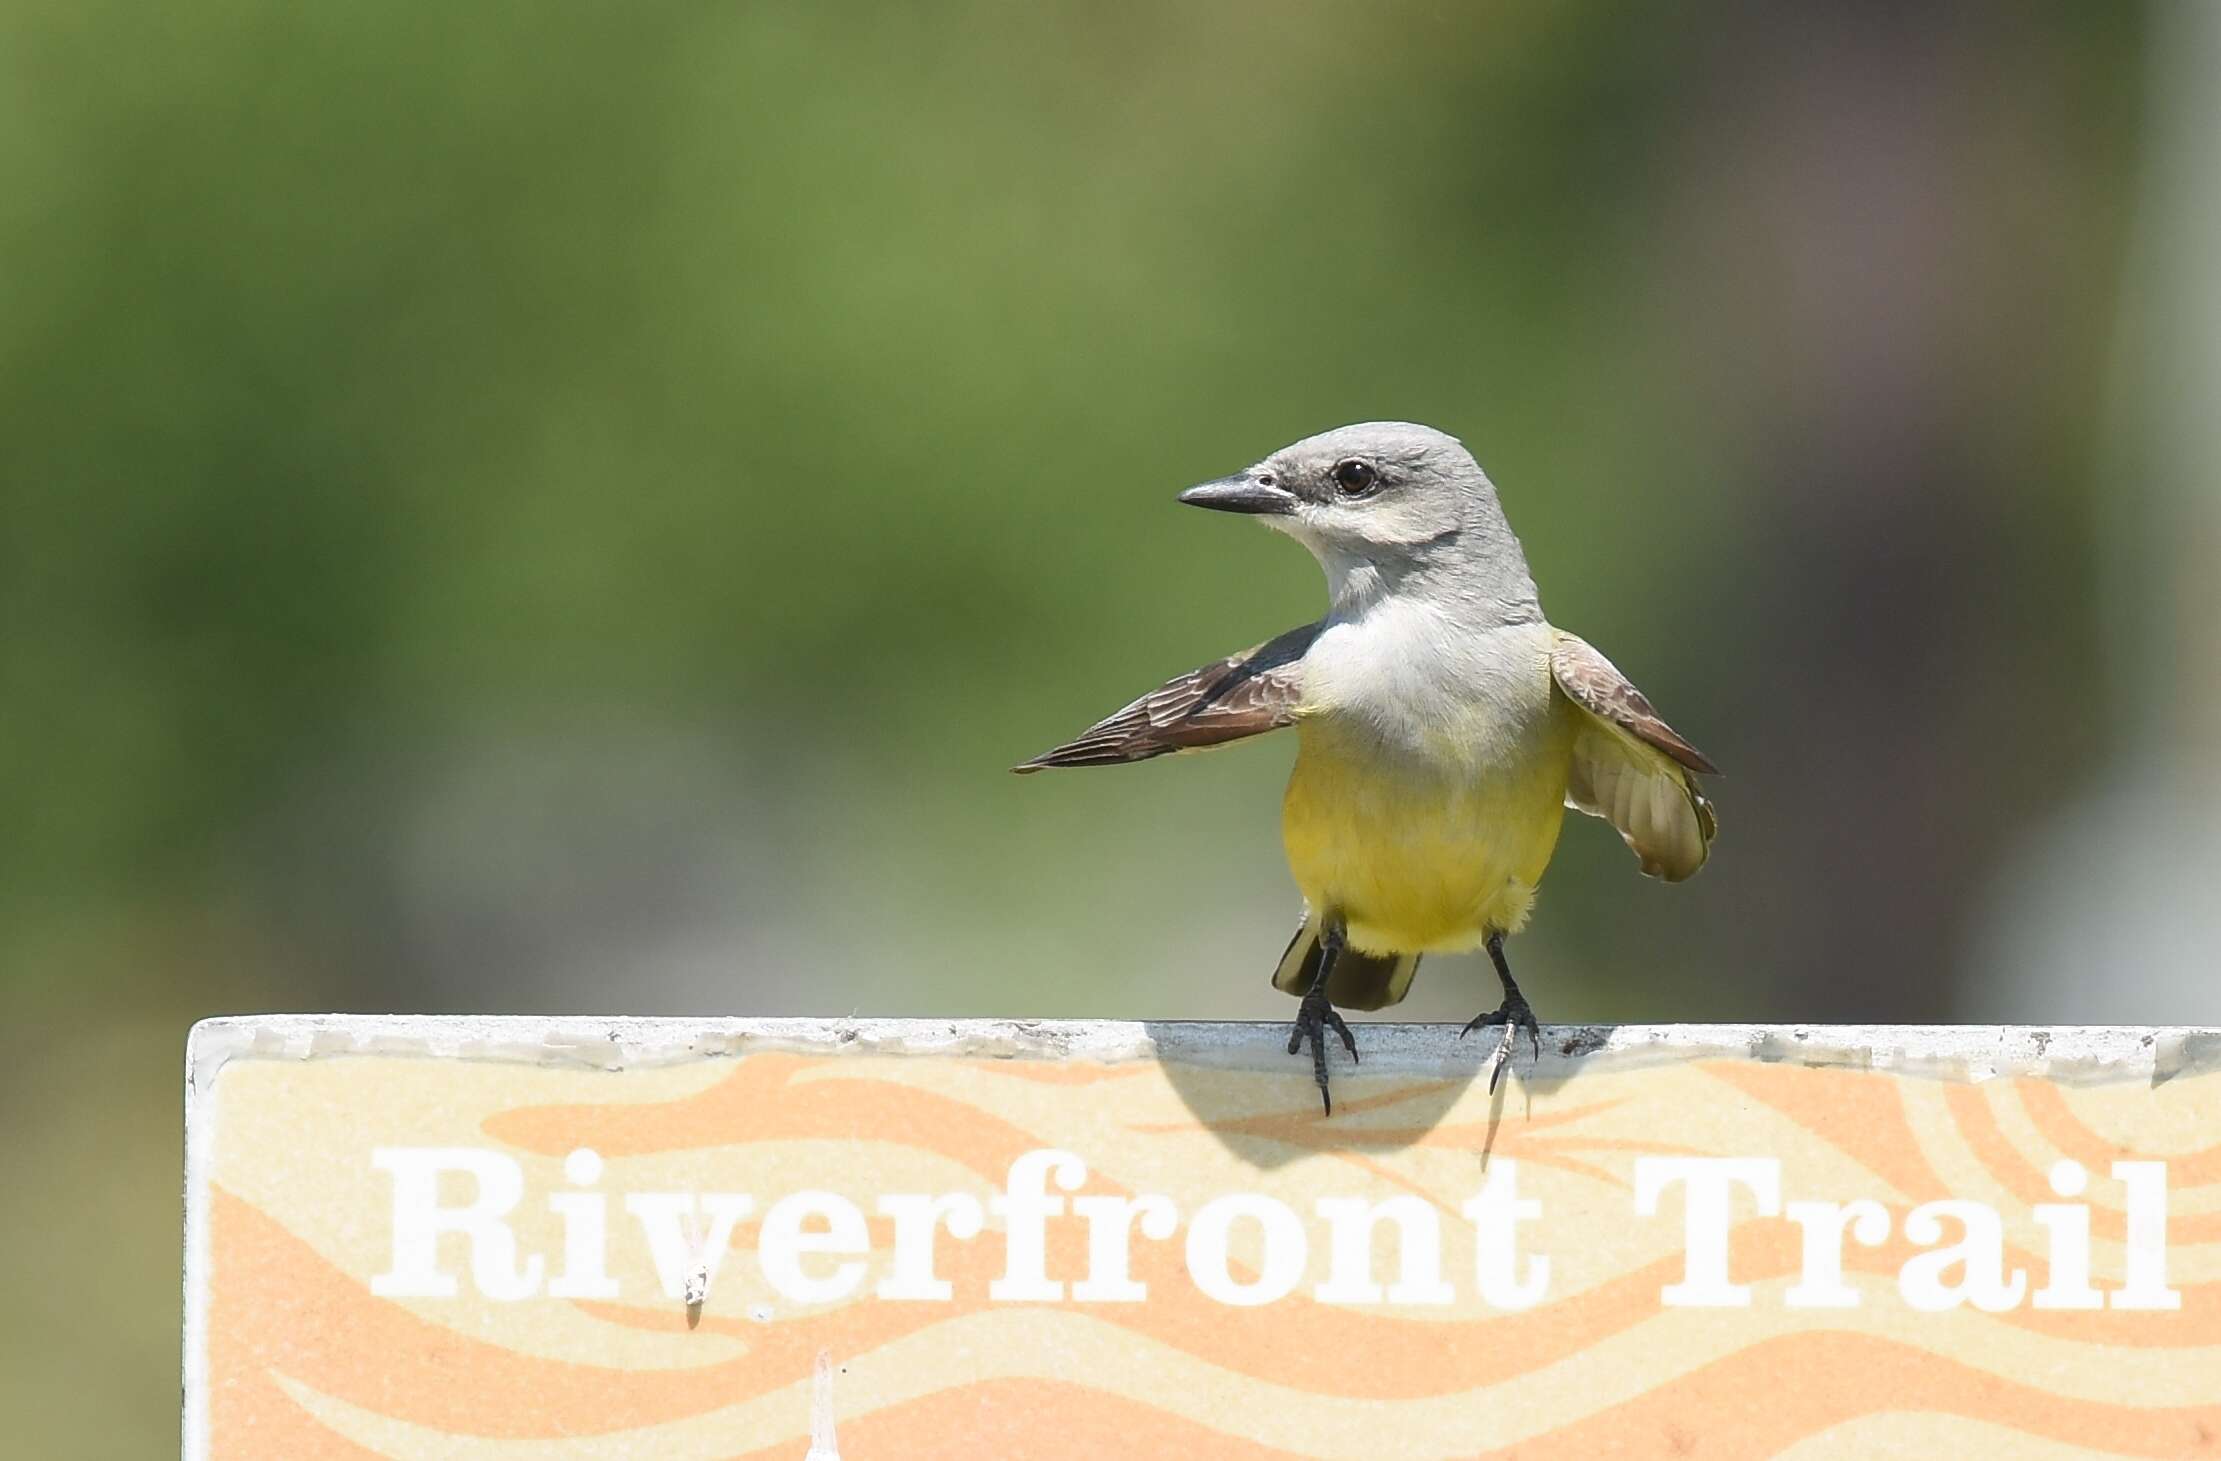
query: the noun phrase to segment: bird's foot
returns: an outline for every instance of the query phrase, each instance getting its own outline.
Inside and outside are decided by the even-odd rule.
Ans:
[[[1490,1058],[1489,1090],[1493,1093],[1515,1047],[1518,1034],[1523,1031],[1528,1035],[1535,1058],[1539,1061],[1540,1027],[1528,1003],[1515,987],[1508,991],[1504,1004],[1494,1011],[1478,1015],[1463,1028],[1460,1038],[1484,1027],[1502,1025],[1502,1032],[1496,1049]]]
[[[1325,1036],[1329,1028],[1339,1036],[1354,1064],[1359,1060],[1353,1033],[1343,1018],[1332,1006],[1323,987],[1311,989],[1303,998],[1287,1047],[1289,1054],[1298,1054],[1308,1040],[1312,1050],[1315,1080],[1321,1095],[1325,1113],[1330,1116],[1332,1107],[1328,1076]]]

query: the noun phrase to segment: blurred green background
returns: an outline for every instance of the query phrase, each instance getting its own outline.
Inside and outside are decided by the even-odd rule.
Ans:
[[[2210,485],[2221,377],[2215,155],[2221,7],[2202,5],[875,5],[196,5],[0,2],[0,1002],[15,1053],[0,1072],[1,1403],[27,1456],[156,1455],[174,1446],[180,1050],[192,1018],[253,1008],[1287,1018],[1265,977],[1297,914],[1276,838],[1289,744],[1021,781],[1004,770],[1172,673],[1316,615],[1320,576],[1296,546],[1171,500],[1295,437],[1356,419],[1415,418],[1461,435],[1496,479],[1554,619],[1600,644],[1727,773],[1714,864],[1686,888],[1647,883],[1603,825],[1574,819],[1516,964],[1544,1019],[2219,1021],[2221,521]],[[1461,1020],[1496,997],[1475,960],[1433,960],[1404,1014]]]

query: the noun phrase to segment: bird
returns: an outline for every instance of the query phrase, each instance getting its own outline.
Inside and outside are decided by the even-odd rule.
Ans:
[[[1458,438],[1412,422],[1363,422],[1298,440],[1239,472],[1182,491],[1179,503],[1254,517],[1307,547],[1324,571],[1330,605],[1322,618],[1168,680],[1066,742],[1012,768],[1017,773],[1119,764],[1210,748],[1293,727],[1297,749],[1282,805],[1282,839],[1304,917],[1273,972],[1272,985],[1302,1001],[1286,1048],[1294,1056],[1308,1046],[1324,1112],[1333,1114],[1327,1055],[1329,1030],[1358,1063],[1357,1039],[1339,1010],[1384,1010],[1406,997],[1423,956],[1486,950],[1502,989],[1502,1004],[1473,1018],[1460,1034],[1501,1027],[1490,1061],[1492,1094],[1523,1033],[1540,1060],[1541,1027],[1507,964],[1504,942],[1525,926],[1568,808],[1609,821],[1649,876],[1679,883],[1704,867],[1719,823],[1698,778],[1719,772],[1600,651],[1546,619],[1523,551],[1487,475]]]

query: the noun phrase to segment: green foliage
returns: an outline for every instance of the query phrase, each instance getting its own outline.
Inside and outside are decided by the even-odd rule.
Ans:
[[[1809,763],[1865,768],[1863,727],[1821,709],[1902,626],[1881,608],[1903,566],[1852,520],[1869,483],[1917,482],[1871,510],[1948,561],[1972,543],[2016,610],[1935,601],[2058,710],[2046,729],[2083,746],[2095,649],[2035,617],[2087,623],[2089,465],[2136,102],[2134,13],[2065,6],[1999,26],[1798,6],[1712,16],[1621,5],[310,5],[228,0],[177,8],[13,0],[0,11],[0,985],[19,1020],[107,1022],[158,1054],[190,1016],[236,1005],[1283,1016],[1264,978],[1295,911],[1276,841],[1286,747],[1024,782],[1003,770],[1163,677],[1317,613],[1317,573],[1288,543],[1173,506],[1173,493],[1307,432],[1366,417],[1416,418],[1461,434],[1496,477],[1556,616],[1606,648],[1729,771],[1716,866],[1687,890],[1640,885],[1608,833],[1576,825],[1520,956],[1543,1016],[1813,1015],[1802,934],[1866,843],[1812,838]],[[1978,815],[1898,870],[1920,888],[1896,1013],[1917,1013],[1970,877],[1931,879],[2004,834]],[[49,1309],[120,1246],[170,1264],[170,1172],[111,1203],[108,1247],[39,1266]],[[82,1045],[59,1039],[0,1079],[13,1143]],[[169,1119],[122,1085],[66,1149],[90,1154]],[[1410,1010],[1463,1019],[1491,986],[1440,960]],[[1918,357],[1946,367],[1849,408],[1846,378]],[[1945,759],[1972,685],[1925,699],[1904,698]],[[0,1382],[28,1397],[93,1362],[65,1346]],[[2034,752],[1975,772],[2002,805],[2050,772]],[[1893,795],[1880,767],[1838,787],[1846,809]],[[1800,565],[1832,551],[1849,568],[1833,601]],[[1901,332],[1838,340],[1833,322],[1874,318]],[[1887,472],[1858,453],[1912,440]]]

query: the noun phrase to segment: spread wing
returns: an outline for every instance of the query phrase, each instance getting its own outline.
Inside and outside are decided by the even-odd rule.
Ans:
[[[1717,767],[1664,722],[1641,692],[1602,655],[1580,638],[1558,631],[1551,658],[1552,678],[1580,714],[1566,800],[1569,807],[1610,821],[1640,860],[1643,873],[1670,881],[1684,880],[1702,868],[1717,830],[1716,814],[1699,789],[1695,773],[1717,774]]]
[[[1023,774],[1050,767],[1107,765],[1141,760],[1173,752],[1204,748],[1266,732],[1292,723],[1300,695],[1300,661],[1319,632],[1320,624],[1293,629],[1257,647],[1200,667],[1144,695],[1070,741],[1013,768]]]

